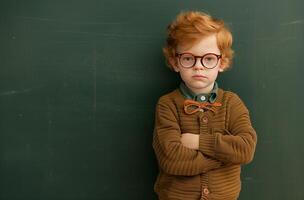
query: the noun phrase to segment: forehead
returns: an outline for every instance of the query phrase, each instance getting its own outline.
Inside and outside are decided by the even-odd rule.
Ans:
[[[178,45],[177,50],[179,53],[187,52],[195,54],[200,55],[208,53],[213,53],[220,54],[220,51],[217,44],[217,39],[215,34],[213,34],[209,36],[203,37],[197,40],[191,45],[187,45],[183,44],[184,45]]]

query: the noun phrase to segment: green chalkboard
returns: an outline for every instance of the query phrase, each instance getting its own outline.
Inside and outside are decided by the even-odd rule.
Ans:
[[[220,87],[237,92],[251,111],[251,117],[258,134],[258,143],[254,161],[250,165],[244,166],[242,176],[243,184],[240,199],[253,200],[287,200],[304,200],[304,176],[303,119],[304,109],[302,105],[303,95],[302,88],[303,84],[304,20],[303,1],[297,0],[244,1],[240,0],[224,1],[190,0],[186,1],[136,0],[125,1],[109,0],[27,0],[1,0],[0,5],[0,200],[80,200],[157,199],[152,189],[158,170],[151,143],[154,120],[154,110],[158,97],[176,88],[179,82],[177,75],[166,68],[161,49],[165,40],[165,28],[181,10],[202,10],[226,21],[234,35],[234,49],[236,53],[232,70],[221,75],[218,81]]]

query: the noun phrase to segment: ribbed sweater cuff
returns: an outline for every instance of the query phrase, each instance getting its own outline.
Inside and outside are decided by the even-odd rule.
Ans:
[[[216,136],[214,134],[210,135],[212,134],[200,134],[199,143],[199,149],[203,154],[213,157],[215,154],[215,140]]]

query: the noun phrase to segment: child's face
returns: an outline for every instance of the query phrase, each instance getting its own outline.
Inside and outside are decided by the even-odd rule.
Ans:
[[[176,72],[179,72],[181,77],[184,82],[191,90],[197,94],[202,93],[209,93],[213,89],[214,83],[217,77],[218,73],[223,71],[221,64],[221,59],[219,59],[217,64],[215,64],[215,68],[209,69],[203,66],[200,58],[197,58],[196,62],[194,66],[189,68],[186,68],[181,65],[180,61],[177,56],[174,61],[174,58],[170,62]],[[208,36],[201,39],[197,42],[190,48],[186,48],[183,46],[178,46],[177,51],[178,54],[186,53],[190,53],[196,56],[203,56],[210,53],[220,55],[221,53],[217,45],[217,40],[215,34]]]

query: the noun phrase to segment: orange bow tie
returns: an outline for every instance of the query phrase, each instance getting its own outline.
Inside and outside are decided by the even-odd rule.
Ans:
[[[212,106],[217,107],[221,106],[222,104],[218,102],[211,103],[207,102],[199,102],[191,100],[185,100],[184,103],[184,110],[186,114],[192,114],[197,112],[203,109],[205,109],[212,110]]]

